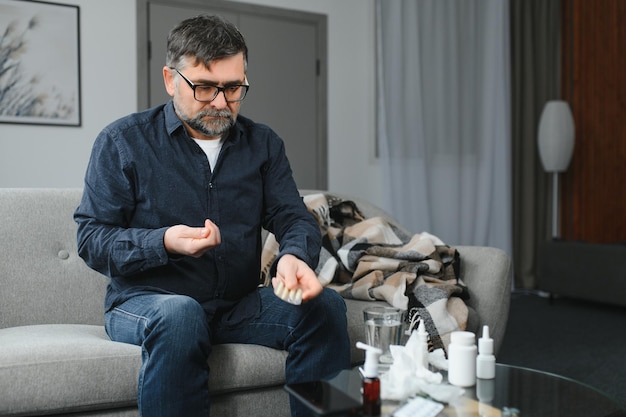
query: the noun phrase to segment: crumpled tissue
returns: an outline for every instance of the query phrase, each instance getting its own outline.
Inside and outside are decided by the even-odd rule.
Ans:
[[[445,403],[450,403],[463,395],[464,389],[443,382],[443,377],[441,373],[431,371],[422,365],[421,345],[416,332],[412,332],[405,346],[397,345],[391,345],[390,350],[393,360],[387,372],[380,375],[381,385],[381,399],[402,401],[414,395],[425,394],[438,401]],[[428,354],[429,363],[441,369],[447,369],[447,362],[443,350],[439,349]]]

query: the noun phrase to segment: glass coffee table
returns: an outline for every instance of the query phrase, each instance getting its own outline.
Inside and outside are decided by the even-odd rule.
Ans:
[[[447,417],[459,416],[468,417],[472,416],[531,417],[626,417],[626,410],[613,400],[598,390],[582,383],[557,375],[536,370],[501,364],[496,365],[496,378],[492,380],[478,380],[476,386],[465,389],[465,395],[453,406],[448,404],[438,416]],[[360,402],[361,379],[358,368],[343,371],[329,382]],[[395,410],[400,404],[389,401],[383,401],[382,416],[392,416]]]

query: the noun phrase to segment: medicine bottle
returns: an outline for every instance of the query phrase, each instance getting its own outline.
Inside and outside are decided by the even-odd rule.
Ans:
[[[378,376],[378,364],[379,356],[382,354],[382,350],[368,345],[361,342],[357,342],[356,346],[361,349],[365,349],[365,362],[363,367],[362,384],[363,407],[362,410],[364,417],[380,417],[381,413],[380,380]]]
[[[475,341],[475,336],[472,332],[464,331],[451,332],[451,340],[448,349],[448,361],[449,365],[448,374],[448,380],[450,384],[461,387],[469,387],[475,385],[476,381],[476,369],[477,347]]]

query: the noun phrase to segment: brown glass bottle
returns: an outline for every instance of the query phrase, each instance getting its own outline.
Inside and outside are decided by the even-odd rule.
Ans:
[[[380,379],[377,377],[363,377],[363,417],[379,417],[381,414],[380,383]]]

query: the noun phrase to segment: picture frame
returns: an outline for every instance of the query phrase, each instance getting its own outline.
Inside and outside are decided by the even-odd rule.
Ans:
[[[79,6],[39,1],[15,0],[0,0],[0,123],[8,123],[69,126],[81,126],[80,17]]]

